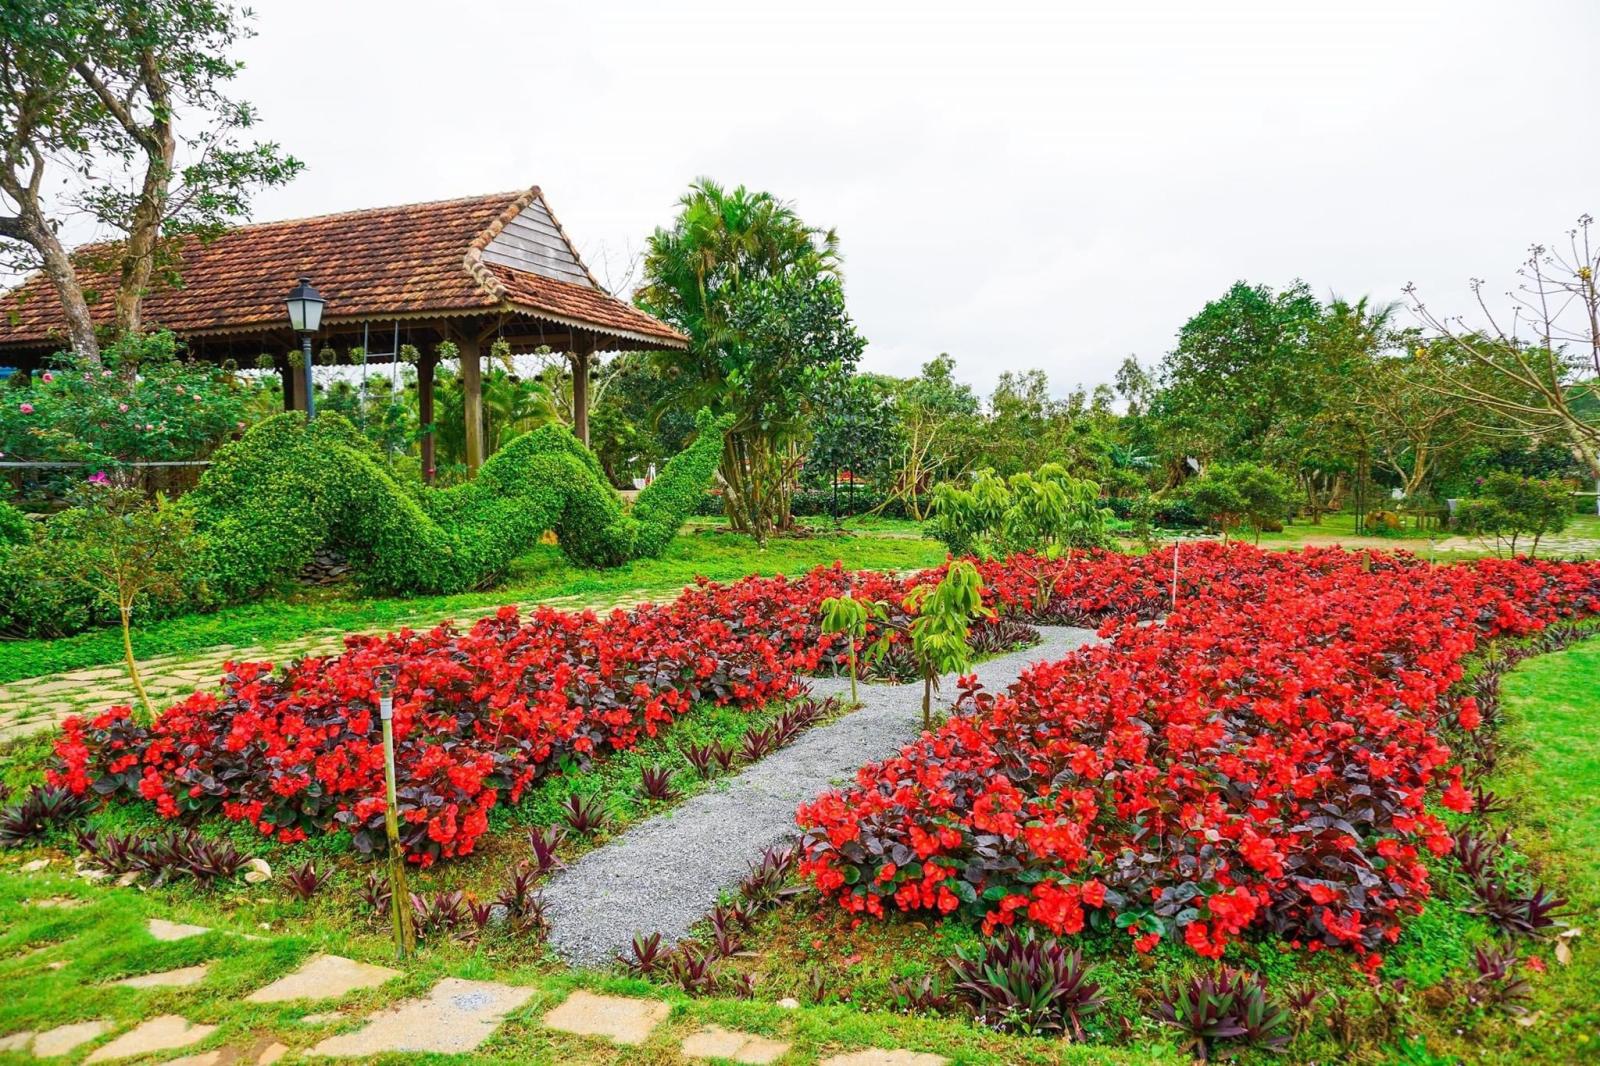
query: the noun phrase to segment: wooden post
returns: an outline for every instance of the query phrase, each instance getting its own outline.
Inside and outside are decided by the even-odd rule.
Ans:
[[[422,426],[430,427],[434,420],[434,373],[437,360],[432,351],[421,354],[418,364],[418,418]],[[427,428],[421,436],[420,445],[422,473],[425,481],[433,482],[435,473],[435,439],[431,428]]]
[[[594,345],[591,338],[574,338],[570,360],[573,377],[572,385],[573,405],[573,432],[586,447],[589,443],[588,416],[588,379]]]
[[[484,435],[480,343],[474,336],[464,335],[459,340],[460,366],[460,377],[463,393],[463,414],[465,425],[466,458],[469,474],[475,474],[483,462],[485,444]]]
[[[305,394],[305,374],[303,369],[298,369],[288,364],[289,356],[286,356],[288,379],[290,410],[305,412],[307,406]],[[297,350],[293,355],[300,356]]]
[[[295,402],[294,373],[288,362],[286,356],[278,364],[277,368],[281,381],[283,401],[283,411],[288,412],[296,409]]]

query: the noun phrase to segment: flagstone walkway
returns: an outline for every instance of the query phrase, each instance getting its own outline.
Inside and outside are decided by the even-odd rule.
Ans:
[[[862,686],[862,706],[827,725],[806,732],[797,741],[661,815],[636,826],[553,877],[543,892],[552,948],[571,963],[602,966],[626,949],[635,933],[660,932],[668,944],[682,937],[713,908],[721,891],[736,885],[763,850],[795,838],[795,806],[850,779],[860,765],[890,756],[921,733],[921,684]],[[997,691],[1009,685],[1030,663],[1056,659],[1097,639],[1094,630],[1068,627],[1040,627],[1042,642],[1032,648],[987,659],[974,670],[984,687]],[[849,697],[848,679],[818,679],[812,682],[814,694]],[[947,703],[956,678],[945,677],[943,690]]]
[[[192,1021],[179,1013],[158,1013],[129,1026],[105,1019],[92,1019],[48,1028],[0,1034],[0,1053],[27,1054],[39,1059],[69,1055],[89,1047],[85,1063],[115,1062],[194,1049],[190,1054],[166,1059],[166,1066],[267,1066],[290,1054],[298,1043],[302,1057],[365,1058],[397,1053],[460,1054],[476,1051],[539,993],[536,987],[450,977],[438,981],[422,996],[401,999],[376,1009],[362,1019],[336,1011],[321,1011],[298,1018],[301,1026],[334,1029],[360,1019],[360,1027],[329,1032],[307,1048],[297,1036],[279,1037],[269,1030],[232,1035],[217,1046],[205,1047],[221,1026]],[[578,988],[544,1011],[535,1024],[611,1047],[637,1047],[652,1042],[666,1051],[656,1033],[673,1013],[668,1003],[650,998],[601,995]],[[248,995],[249,1002],[327,1004],[404,976],[400,971],[330,955],[316,955],[286,975]],[[779,1037],[704,1024],[687,1033],[670,1035],[678,1056],[691,1062],[711,1059],[761,1066],[791,1055],[793,1044]],[[819,1066],[943,1066],[948,1060],[939,1055],[902,1049],[865,1048],[823,1058]],[[148,990],[192,988],[202,996],[207,964],[112,982],[118,986]],[[150,918],[149,933],[157,940],[188,939],[216,932],[205,927]]]
[[[22,679],[0,685],[0,742],[49,728],[71,714],[97,713],[115,704],[134,704],[136,698],[123,665],[116,663]],[[348,632],[325,628],[288,641],[249,646],[218,645],[188,653],[163,655],[137,661],[140,674],[149,696],[158,709],[194,691],[212,688],[219,682],[225,661],[267,661],[282,664],[309,655],[324,655],[340,651]],[[354,632],[387,632],[403,627],[426,629],[451,619],[465,626],[500,609],[498,605],[413,616],[381,629]],[[670,594],[639,589],[625,596],[595,601],[575,596],[539,599],[539,603],[570,610],[628,607]],[[535,600],[519,606],[530,609]]]

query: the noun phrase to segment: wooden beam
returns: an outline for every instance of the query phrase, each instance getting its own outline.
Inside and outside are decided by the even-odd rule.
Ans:
[[[418,363],[418,415],[420,424],[426,428],[420,439],[422,475],[425,481],[433,482],[435,473],[435,439],[431,427],[434,420],[434,373],[437,360],[432,350],[421,353]]]
[[[469,334],[461,337],[458,344],[460,356],[460,376],[463,393],[463,414],[465,425],[466,460],[469,474],[475,474],[483,463],[485,443],[482,392],[482,376],[480,342],[475,336]]]

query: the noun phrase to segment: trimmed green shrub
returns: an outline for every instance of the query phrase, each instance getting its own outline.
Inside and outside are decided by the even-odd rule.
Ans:
[[[703,495],[719,461],[726,421],[701,415],[699,435],[638,498],[631,513],[604,479],[595,456],[563,426],[550,425],[516,438],[490,457],[472,482],[445,489],[405,485],[390,472],[377,449],[341,416],[326,413],[309,425],[298,412],[268,418],[221,450],[195,490],[172,505],[193,523],[199,545],[188,568],[183,604],[139,604],[140,618],[253,599],[295,575],[323,545],[344,554],[364,589],[379,594],[447,594],[487,586],[549,529],[555,532],[566,558],[581,566],[611,566],[661,552]],[[83,515],[75,509],[56,516],[0,558],[0,632],[55,637],[118,621],[69,577],[84,564]]]
[[[308,427],[301,417],[289,413],[267,420],[218,454],[216,463],[185,503],[193,507],[197,528],[207,540],[213,583],[225,600],[248,598],[298,570],[318,547],[330,544],[346,556],[364,587],[376,593],[452,593],[488,584],[547,530],[555,530],[563,553],[578,566],[613,566],[639,556],[659,554],[687,516],[716,469],[724,423],[702,416],[700,436],[640,495],[631,515],[605,480],[597,459],[562,425],[547,425],[510,441],[489,459],[474,480],[448,489],[407,491],[388,473],[376,451],[342,418],[324,415]]]

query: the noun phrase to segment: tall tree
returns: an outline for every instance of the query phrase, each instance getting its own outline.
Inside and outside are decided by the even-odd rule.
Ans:
[[[1260,446],[1275,426],[1315,405],[1316,384],[1309,373],[1312,336],[1323,310],[1303,281],[1276,293],[1265,285],[1251,286],[1241,281],[1234,284],[1221,298],[1210,302],[1181,328],[1177,344],[1160,367],[1160,391],[1152,408],[1163,424],[1164,434],[1178,446],[1192,450],[1200,461],[1257,458]]]
[[[642,307],[679,327],[691,338],[688,351],[662,353],[660,361],[676,402],[734,415],[735,423],[726,435],[721,469],[731,525],[761,540],[792,525],[789,504],[806,414],[827,380],[849,374],[865,345],[845,312],[835,233],[807,226],[789,205],[766,192],[729,189],[703,178],[680,201],[680,212],[671,229],[658,229],[651,237],[644,264],[645,283],[635,298]]]
[[[225,92],[242,65],[229,54],[240,39],[250,35],[250,11],[220,0],[3,0],[0,4],[0,94],[6,141],[0,148],[0,188],[11,202],[0,229],[15,250],[26,249],[47,272],[65,308],[74,349],[91,357],[97,351],[92,328],[87,327],[87,300],[65,259],[56,233],[67,211],[85,210],[120,237],[109,264],[116,272],[115,322],[118,333],[140,330],[143,299],[159,272],[178,273],[165,239],[187,232],[210,233],[246,215],[255,190],[289,181],[303,166],[273,143],[240,139],[256,123],[255,109]],[[85,187],[61,202],[47,202],[42,178],[54,158],[78,176]]]

